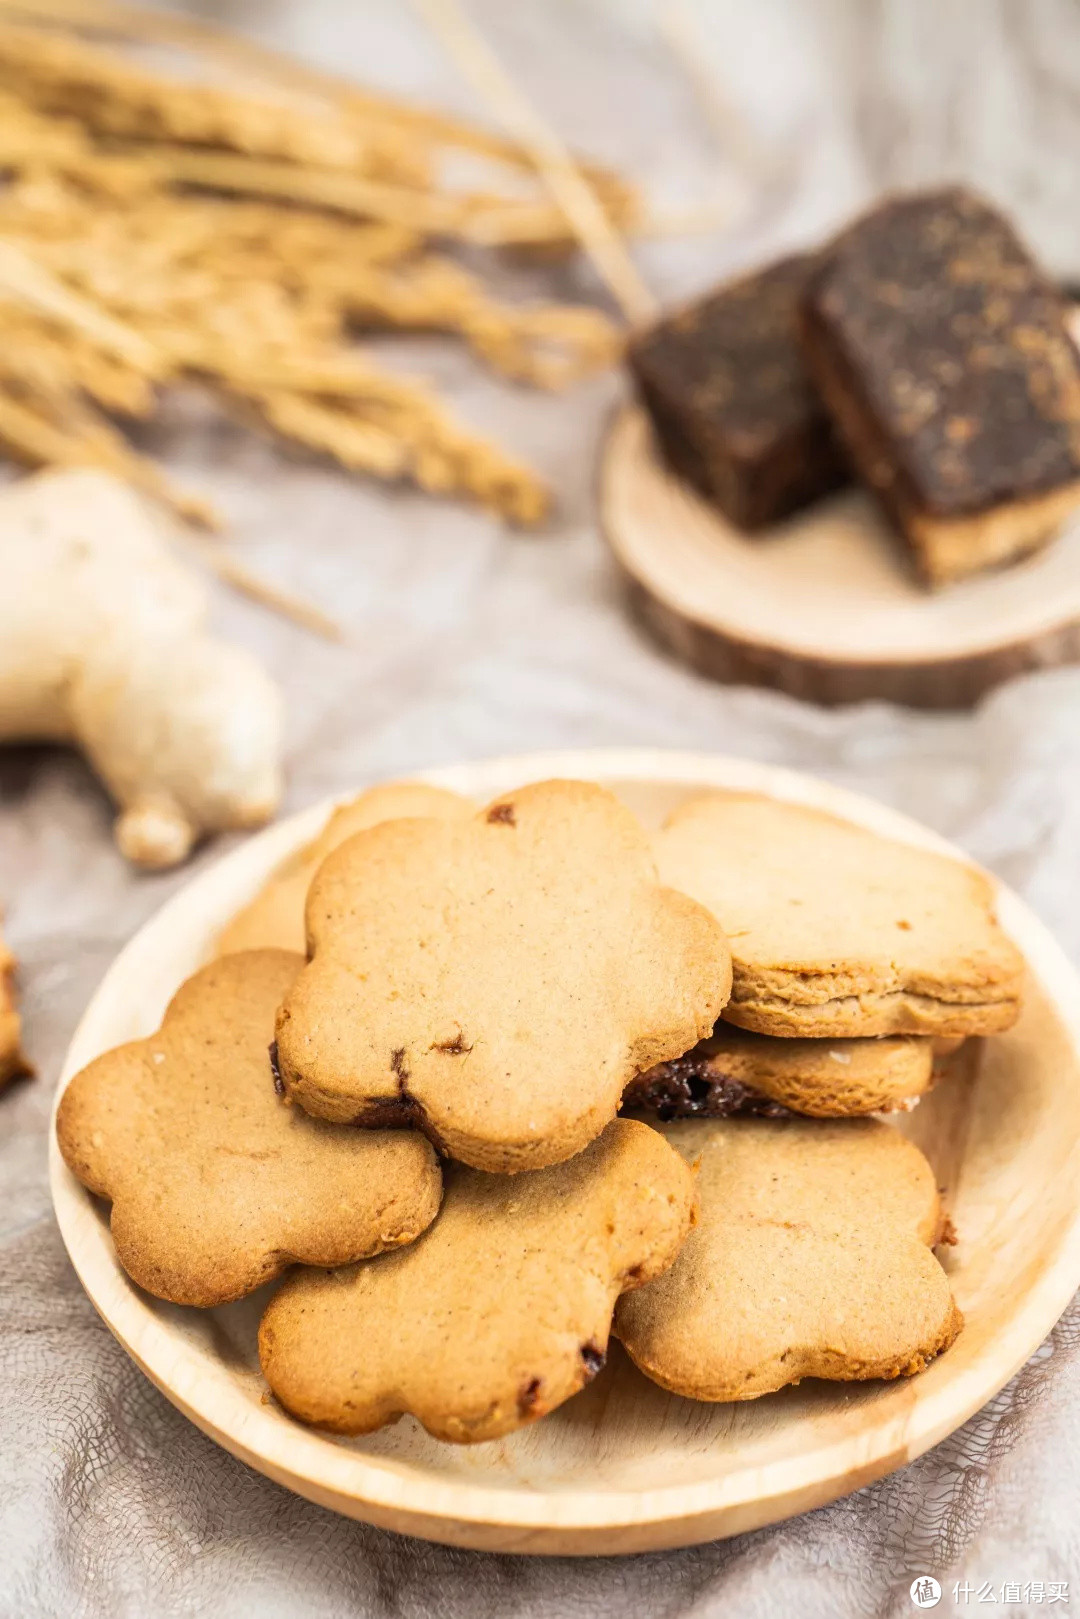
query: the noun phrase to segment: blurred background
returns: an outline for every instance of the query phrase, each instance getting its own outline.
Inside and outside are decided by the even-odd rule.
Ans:
[[[389,369],[430,379],[461,420],[533,466],[554,493],[549,521],[523,534],[476,507],[357,477],[223,416],[195,389],[175,389],[130,438],[177,482],[216,501],[236,558],[337,618],[345,639],[330,643],[214,583],[215,624],[262,659],[284,692],[286,810],[443,762],[552,747],[657,746],[737,753],[805,769],[882,798],[957,840],[1020,889],[1075,954],[1080,946],[1080,736],[1080,672],[1050,671],[1001,688],[972,714],[917,714],[874,704],[825,712],[771,692],[716,686],[665,656],[632,623],[595,521],[596,460],[605,426],[628,385],[616,365],[554,395],[517,386],[486,371],[456,338],[397,334],[361,340]],[[468,0],[467,10],[522,92],[573,151],[607,163],[643,192],[654,234],[631,247],[645,284],[667,306],[781,250],[813,243],[888,188],[964,179],[1012,215],[1057,277],[1080,282],[1080,7],[1072,0],[654,0]],[[12,1088],[3,1103],[0,1168],[8,1209],[0,1348],[6,1391],[0,1449],[16,1489],[0,1499],[17,1590],[51,1591],[52,1612],[107,1611],[80,1604],[117,1587],[176,1595],[179,1568],[192,1604],[218,1594],[217,1571],[240,1559],[247,1601],[281,1574],[283,1524],[309,1597],[334,1567],[370,1595],[384,1570],[405,1611],[419,1611],[435,1577],[468,1601],[471,1575],[460,1555],[430,1547],[423,1556],[290,1500],[205,1443],[107,1339],[70,1274],[50,1220],[43,1147],[53,1082],[79,1014],[116,951],[169,894],[237,841],[239,833],[205,843],[185,868],[152,876],[133,872],[112,845],[110,800],[78,755],[52,747],[0,748],[0,908],[20,963],[26,1045],[44,1080]],[[888,1504],[887,1562],[915,1568],[956,1529],[1039,1546],[1049,1514],[1036,1465],[1053,1413],[1022,1427],[1023,1390],[1008,1394],[938,1452],[874,1489],[765,1537],[686,1554],[691,1581],[776,1558],[775,1612],[791,1611],[808,1569],[830,1562],[829,1525],[842,1527],[850,1586],[876,1580],[885,1540],[877,1511]],[[420,13],[399,0],[220,0],[184,10],[372,86],[488,124],[491,117]],[[560,298],[617,311],[585,258],[530,259],[462,252],[506,301]],[[990,1500],[980,1496],[983,1460],[1008,1426],[1012,1486]],[[566,1600],[598,1612],[599,1576],[583,1565],[567,1575]],[[637,1564],[641,1600],[667,1598],[663,1558]],[[514,1577],[541,1599],[545,1576],[535,1563]],[[71,1391],[63,1412],[40,1396],[51,1380]],[[24,1321],[45,1323],[31,1344]]]
[[[1075,209],[1075,160],[1080,138],[1080,14],[1070,0],[987,0],[976,7],[954,0],[756,0],[753,6],[722,0],[471,0],[468,11],[523,89],[574,150],[611,162],[657,203],[694,210],[715,201],[726,226],[706,243],[693,240],[640,250],[641,265],[666,295],[688,294],[725,269],[753,263],[775,248],[813,240],[885,189],[961,178],[985,189],[1012,213],[1052,268],[1080,275],[1080,232]],[[413,8],[386,0],[307,0],[306,4],[269,2],[176,7],[277,44],[308,61],[353,72],[358,78],[485,122],[489,118]]]

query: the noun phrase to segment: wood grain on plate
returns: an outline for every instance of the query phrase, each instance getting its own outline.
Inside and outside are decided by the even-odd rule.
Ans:
[[[999,682],[1026,671],[1080,660],[1080,518],[1073,519],[1046,548],[1016,565],[930,593],[914,576],[907,556],[866,492],[853,488],[824,500],[762,535],[745,536],[663,464],[645,412],[628,404],[614,417],[602,458],[600,498],[601,528],[627,582],[634,610],[661,641],[692,666],[716,679],[775,687],[800,697],[828,704],[879,699],[932,708],[966,707]]]
[[[1014,1031],[967,1051],[961,1069],[900,1123],[929,1154],[946,1192],[961,1241],[942,1256],[968,1324],[954,1347],[918,1379],[871,1385],[806,1384],[751,1403],[709,1406],[667,1395],[638,1374],[617,1347],[596,1382],[552,1416],[500,1442],[461,1448],[434,1442],[410,1419],[362,1440],[339,1440],[302,1427],[265,1400],[254,1344],[262,1297],[206,1313],[157,1303],[134,1287],[117,1266],[105,1210],[72,1178],[51,1142],[51,1183],[58,1221],[72,1261],[94,1305],[131,1355],[172,1402],[229,1451],[302,1495],[359,1519],[444,1542],[503,1551],[598,1555],[691,1543],[740,1532],[824,1503],[901,1465],[951,1432],[996,1392],[1042,1341],[1080,1282],[1080,985],[1059,948],[1019,899],[1003,889],[999,914],[1030,965],[1026,1011]],[[265,831],[195,880],[142,929],[107,973],[73,1040],[60,1085],[101,1049],[152,1031],[176,985],[210,953],[218,930],[282,859],[313,836],[331,807],[326,803]],[[947,850],[937,837],[878,804],[790,771],[707,755],[598,751],[522,757],[432,771],[424,779],[485,799],[529,780],[557,774],[602,780],[652,825],[689,793],[714,785],[761,791],[834,811],[888,835]]]

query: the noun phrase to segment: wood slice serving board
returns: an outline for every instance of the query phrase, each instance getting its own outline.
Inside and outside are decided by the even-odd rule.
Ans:
[[[747,536],[665,467],[643,409],[628,404],[614,418],[603,453],[599,499],[603,533],[627,581],[634,610],[663,643],[700,671],[723,681],[766,685],[827,705],[878,698],[932,709],[967,707],[1000,681],[1026,671],[1080,660],[1080,517],[1072,520],[1050,546],[1022,562],[933,593],[917,583],[899,543],[867,494],[854,488],[822,501],[763,535]]]
[[[51,1186],[60,1230],[84,1287],[117,1338],[159,1388],[207,1434],[253,1467],[316,1502],[374,1524],[454,1544],[512,1552],[607,1554],[692,1543],[747,1530],[824,1503],[903,1465],[951,1432],[995,1393],[1039,1345],[1080,1283],[1080,985],[1059,948],[1014,894],[1000,892],[1000,917],[1027,959],[1030,977],[1024,1015],[1010,1034],[966,1049],[959,1068],[897,1126],[914,1135],[934,1163],[959,1233],[959,1245],[941,1253],[967,1324],[954,1346],[917,1379],[855,1385],[810,1382],[755,1401],[713,1406],[670,1396],[641,1376],[616,1346],[596,1382],[548,1418],[499,1442],[463,1448],[434,1441],[410,1418],[365,1439],[343,1440],[305,1428],[265,1399],[254,1342],[265,1295],[213,1311],[186,1310],[157,1302],[130,1283],[116,1261],[105,1208],[73,1179],[51,1141]],[[311,838],[330,810],[326,803],[262,833],[197,878],[141,930],[106,974],[73,1039],[60,1085],[102,1049],[153,1031],[172,992],[211,952],[221,927],[285,857]],[[424,779],[485,800],[524,782],[553,775],[589,778],[608,784],[652,826],[691,792],[724,785],[816,805],[889,835],[928,847],[948,847],[919,826],[863,798],[777,768],[708,756],[647,751],[528,756],[430,772]]]

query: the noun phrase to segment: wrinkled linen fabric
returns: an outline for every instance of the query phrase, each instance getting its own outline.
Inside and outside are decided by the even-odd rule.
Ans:
[[[786,1619],[911,1613],[909,1581],[928,1572],[946,1588],[940,1612],[955,1611],[952,1584],[1070,1580],[1080,1601],[1080,1308],[1075,1304],[1015,1380],[957,1434],[890,1478],[819,1511],[727,1542],[633,1558],[556,1560],[478,1554],[421,1543],[347,1521],[287,1493],[218,1449],[156,1392],[98,1321],[67,1260],[51,1214],[46,1177],[46,1121],[64,1050],[80,1014],[114,953],[167,896],[236,841],[220,838],[176,874],[135,875],[113,850],[108,802],[79,760],[58,750],[23,748],[0,755],[0,897],[22,965],[27,1044],[41,1072],[0,1098],[0,1611],[3,1618],[136,1619],[146,1614],[319,1619],[550,1619],[618,1612],[622,1619]],[[238,556],[337,613],[350,632],[347,646],[328,645],[219,590],[219,624],[265,657],[287,696],[289,808],[438,763],[548,747],[639,745],[723,751],[804,769],[885,800],[956,840],[1020,890],[1076,960],[1080,947],[1080,671],[1045,672],[1010,685],[969,715],[911,714],[877,704],[828,713],[767,693],[713,686],[669,660],[630,623],[594,518],[595,451],[622,385],[611,375],[554,399],[501,385],[452,342],[394,341],[385,352],[435,378],[467,418],[530,457],[559,489],[559,511],[547,532],[516,536],[473,510],[355,481],[223,423],[196,397],[177,397],[142,441],[180,477],[221,500]],[[1058,270],[1080,269],[1080,218],[1068,194],[1080,148],[1080,12],[1064,0],[1023,8],[984,0],[977,23],[958,0],[764,0],[700,5],[709,55],[759,152],[751,169],[730,164],[640,5],[600,0],[472,0],[472,9],[542,108],[576,144],[619,163],[671,207],[714,191],[746,205],[722,235],[650,246],[640,259],[654,287],[673,298],[774,249],[808,239],[885,184],[967,174],[1011,204]],[[468,111],[469,96],[410,12],[388,0],[236,3],[209,8],[223,21],[411,94]],[[501,270],[507,296],[591,290],[586,269]]]

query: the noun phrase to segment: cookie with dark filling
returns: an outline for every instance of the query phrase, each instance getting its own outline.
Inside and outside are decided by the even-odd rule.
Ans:
[[[624,1094],[624,1110],[649,1114],[660,1119],[726,1117],[742,1114],[777,1117],[793,1113],[822,1118],[840,1117],[909,1108],[931,1086],[934,1069],[934,1041],[924,1037],[902,1036],[873,1039],[782,1039],[754,1033],[720,1021],[712,1034],[682,1058],[659,1065],[635,1078]]]

